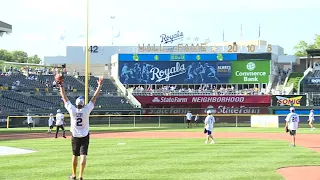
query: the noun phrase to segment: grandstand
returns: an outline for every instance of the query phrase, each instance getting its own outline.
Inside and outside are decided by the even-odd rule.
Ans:
[[[196,62],[195,71],[201,72],[198,68],[204,68],[207,77],[201,77],[196,72],[192,75],[188,74],[183,77],[179,75],[186,73],[186,71],[168,78],[166,81],[158,75],[153,74],[153,77],[158,77],[158,81],[150,81],[151,77],[150,68],[148,73],[142,71],[148,64],[152,67],[157,67],[165,69],[169,69],[174,67],[177,72],[181,65],[177,65],[175,61],[160,59],[169,54],[163,53],[157,54],[157,62],[151,58],[152,54],[146,52],[147,59],[143,59],[143,54],[116,54],[110,58],[110,64],[106,65],[112,69],[105,69],[100,72],[94,72],[94,74],[112,74],[109,76],[105,77],[101,95],[96,104],[96,109],[105,113],[112,110],[127,110],[134,109],[138,110],[153,108],[173,108],[170,103],[159,105],[152,105],[148,103],[141,102],[138,97],[159,97],[166,96],[170,97],[201,96],[254,96],[275,95],[307,94],[308,104],[316,106],[320,106],[320,96],[315,93],[319,90],[320,74],[320,62],[319,58],[310,52],[310,57],[300,58],[293,56],[287,56],[283,54],[283,49],[278,46],[271,46],[277,51],[268,53],[248,53],[244,56],[243,54],[232,53],[224,54],[227,60],[221,61],[214,60],[199,62],[199,57],[194,61],[192,60],[180,61],[186,63],[185,67],[192,67]],[[64,64],[56,64],[43,66],[39,65],[35,68],[26,67],[29,64],[22,64],[18,68],[13,65],[8,69],[0,68],[2,71],[0,78],[0,102],[3,114],[20,114],[24,115],[28,112],[39,114],[47,114],[53,112],[59,108],[65,111],[59,92],[54,81],[54,74],[58,71],[62,71],[65,78],[65,85],[68,97],[73,103],[78,96],[83,96],[85,89],[85,77],[82,72],[69,72],[65,69],[76,69]],[[238,107],[233,104],[214,104],[215,107],[220,106],[226,109],[235,108],[243,108],[255,109],[272,105],[266,100],[263,105],[258,103],[244,104],[238,104]],[[243,78],[230,76],[238,70],[243,71],[250,75],[250,71],[251,66],[263,76],[256,82],[257,76]],[[215,81],[213,76],[208,79],[211,70],[213,66],[222,68],[231,67],[235,70],[231,72],[222,71],[217,73],[223,73]],[[89,78],[89,99],[93,95],[98,77],[90,75]],[[178,107],[205,109],[208,103],[200,104],[198,105],[182,105]],[[129,57],[129,59],[114,61],[114,56],[121,57]],[[128,71],[124,73],[121,62],[123,66],[132,64]],[[132,56],[140,56],[139,62],[132,61]],[[211,54],[202,54],[205,60],[207,56],[212,58]],[[195,77],[199,78],[192,81],[188,80]],[[191,53],[184,56],[193,56]],[[252,80],[252,83],[245,82],[248,81]],[[197,80],[202,78],[202,82]],[[262,112],[257,109],[257,113]],[[209,64],[213,61],[212,65]]]
[[[55,85],[53,72],[42,74],[38,74],[33,71],[24,76],[25,72],[18,70],[13,70],[16,68],[8,68],[6,72],[2,72],[0,78],[0,104],[2,107],[2,113],[10,114],[31,112],[40,114],[54,112],[59,108],[64,110],[61,98]],[[121,95],[111,79],[105,77],[105,83],[100,96],[96,103],[96,109],[104,110],[106,109],[110,110],[115,109],[132,109],[133,107],[125,96]],[[66,88],[70,101],[75,102],[76,97],[83,96],[84,90],[84,76],[79,77],[65,74]],[[95,89],[97,77],[91,76],[90,79],[90,88]],[[93,95],[91,91],[90,99]]]

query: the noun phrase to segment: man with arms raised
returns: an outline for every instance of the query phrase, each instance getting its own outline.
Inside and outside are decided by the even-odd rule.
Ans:
[[[60,75],[56,75],[56,80],[59,80],[60,88],[60,93],[65,105],[65,107],[69,113],[70,117],[70,130],[72,134],[72,149],[73,153],[72,162],[72,175],[68,178],[71,180],[76,180],[76,172],[78,159],[76,158],[81,155],[80,164],[79,180],[83,180],[83,174],[86,164],[86,157],[88,152],[89,140],[89,116],[91,112],[94,108],[94,105],[100,93],[103,82],[103,78],[99,78],[97,81],[98,86],[95,92],[93,97],[87,105],[84,104],[84,98],[82,97],[77,98],[74,107],[68,99],[65,93],[63,85],[63,79]]]
[[[285,120],[286,121],[286,125],[285,126],[286,132],[290,132],[289,133],[292,138],[292,144],[289,145],[295,147],[295,142],[296,130],[298,129],[299,125],[299,118],[298,114],[295,113],[295,111],[294,107],[291,107],[290,110],[290,112],[287,116]]]

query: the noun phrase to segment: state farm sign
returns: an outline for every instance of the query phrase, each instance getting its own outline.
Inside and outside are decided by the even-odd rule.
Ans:
[[[171,97],[154,97],[152,101],[152,102],[157,103],[164,103],[173,102],[175,103],[186,102],[184,103],[188,102],[188,98]]]
[[[224,103],[230,103],[251,104],[266,104],[270,105],[271,101],[271,97],[267,95],[263,95],[259,96],[136,96],[137,100],[144,106],[144,105],[148,106],[156,104],[197,104],[208,103],[212,104],[219,103],[219,104]]]

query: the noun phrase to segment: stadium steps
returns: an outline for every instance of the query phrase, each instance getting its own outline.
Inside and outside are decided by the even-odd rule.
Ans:
[[[289,85],[293,84],[293,92],[297,92],[299,84],[300,79],[303,77],[304,73],[298,73],[295,72],[291,73],[287,82],[286,86],[291,86]]]

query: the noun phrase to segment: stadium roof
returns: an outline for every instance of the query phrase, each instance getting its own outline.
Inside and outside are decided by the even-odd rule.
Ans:
[[[8,33],[6,34],[11,33],[12,33],[12,25],[8,24],[4,22],[0,21],[0,38],[4,33]]]
[[[320,56],[320,49],[310,49],[306,50],[306,51],[308,55],[308,56],[312,56],[312,57],[316,56]]]

